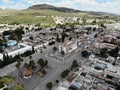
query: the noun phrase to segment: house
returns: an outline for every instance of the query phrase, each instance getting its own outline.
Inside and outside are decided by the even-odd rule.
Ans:
[[[111,50],[112,49],[118,48],[117,47],[117,45],[106,43],[95,43],[94,46],[96,48],[103,49],[101,48],[106,48]]]
[[[109,35],[104,35],[106,36],[102,39],[107,42],[112,42],[116,43],[117,42],[117,38],[113,36]]]
[[[108,63],[107,67],[104,72],[104,77],[115,81],[116,83],[120,82],[120,67],[118,66],[116,66],[109,64]]]
[[[73,82],[70,88],[72,90],[83,90],[83,85],[81,83],[77,82]]]
[[[56,87],[55,90],[68,90],[68,88],[70,85],[70,83],[66,80],[63,81],[59,84],[60,85]]]

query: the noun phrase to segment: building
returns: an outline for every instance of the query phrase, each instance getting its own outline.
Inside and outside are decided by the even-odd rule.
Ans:
[[[69,41],[66,39],[65,38],[64,43],[60,44],[59,47],[59,52],[63,52],[62,51],[66,54],[71,53],[73,51],[77,49],[77,41],[75,40],[73,41]]]
[[[116,82],[116,83],[120,82],[120,67],[118,66],[114,66],[110,64],[108,64],[107,67],[104,72],[104,77],[112,80]]]
[[[106,48],[111,50],[112,49],[118,48],[117,47],[117,45],[106,43],[95,43],[94,46],[96,48],[103,49],[101,48]]]

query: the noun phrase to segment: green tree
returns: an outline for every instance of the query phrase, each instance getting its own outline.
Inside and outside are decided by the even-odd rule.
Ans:
[[[48,65],[48,61],[47,60],[44,62],[44,66],[47,66]]]
[[[65,52],[63,51],[61,51],[61,55],[65,55]]]
[[[29,28],[27,27],[24,29],[29,30]]]
[[[41,67],[42,69],[44,66],[44,61],[41,57],[41,59],[39,59],[38,63]]]
[[[68,75],[70,71],[66,69],[67,70],[65,70],[61,73],[61,77],[64,78]]]
[[[40,27],[41,25],[41,23],[37,23],[36,25],[35,23],[35,27]]]
[[[117,58],[118,56],[119,48],[118,47],[114,49],[112,49],[112,50],[108,52],[110,56]]]
[[[53,49],[55,51],[57,51],[57,47],[54,46]]]
[[[77,60],[74,60],[71,66],[71,68],[75,68],[79,66]]]
[[[14,66],[18,69],[19,69],[21,65],[21,63],[20,62],[16,62],[18,63]]]
[[[107,27],[103,24],[105,23],[101,23],[100,25],[102,28],[106,28]]]
[[[29,57],[30,61],[32,58],[31,54]]]
[[[34,60],[32,60],[29,62],[29,66],[33,69],[37,68],[36,67]]]
[[[59,42],[60,42],[60,39],[58,33],[57,36],[56,41]]]
[[[50,90],[52,89],[53,85],[53,83],[52,82],[48,82],[46,85],[46,87]]]
[[[87,21],[85,17],[83,17],[82,21],[84,25],[85,25]]]
[[[9,64],[10,64],[10,59],[8,55],[9,54],[3,54],[3,66],[5,66]]]
[[[95,25],[96,24],[96,20],[93,20],[92,23],[92,25]]]
[[[32,53],[35,53],[34,46],[32,46]]]
[[[61,35],[62,36],[61,40],[62,38],[62,42],[64,42],[65,38],[68,37],[68,33],[67,35],[65,31],[63,31]]]
[[[29,64],[25,63],[24,66],[24,68],[29,69],[29,67],[30,69]]]
[[[107,56],[106,52],[107,54],[107,48],[104,48],[100,50],[100,56],[106,58]]]
[[[83,57],[87,57],[88,56],[88,52],[89,51],[85,50],[81,52],[81,54]]]
[[[0,60],[0,68],[4,67],[3,66],[3,62],[4,61]]]

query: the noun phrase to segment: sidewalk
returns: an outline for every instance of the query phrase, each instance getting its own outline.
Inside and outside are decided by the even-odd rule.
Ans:
[[[13,63],[9,65],[4,67],[5,68],[0,69],[0,75],[1,77],[6,75],[12,72],[13,71],[17,70],[16,69],[15,64],[16,66],[16,62]]]

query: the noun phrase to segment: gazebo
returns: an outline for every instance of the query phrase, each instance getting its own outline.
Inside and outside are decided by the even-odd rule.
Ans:
[[[30,78],[33,71],[34,70],[31,70],[25,69],[22,73],[23,78],[28,79],[26,78]]]

